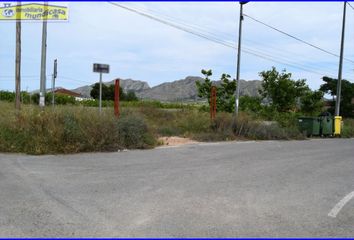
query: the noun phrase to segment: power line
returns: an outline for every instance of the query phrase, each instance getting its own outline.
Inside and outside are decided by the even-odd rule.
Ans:
[[[272,55],[265,53],[261,51],[253,50],[251,49],[250,51],[247,47],[243,47],[247,52],[245,53],[251,54],[255,56],[260,57],[267,60],[282,64],[295,68],[308,72],[316,74],[321,76],[326,75],[330,77],[335,78],[335,75],[327,73],[323,73],[316,71],[312,68],[308,68],[304,65],[301,65],[285,59],[283,58],[281,61],[277,59],[274,59],[274,57]]]
[[[185,21],[184,20],[169,16],[165,14],[152,9],[145,9],[134,6],[134,9],[145,13],[153,16],[151,12],[155,13],[166,18],[166,19],[171,20],[178,23],[179,24],[193,29],[198,31],[202,31],[209,34],[210,35],[216,36],[215,31],[216,33],[216,31],[212,29],[208,29],[204,27],[189,23]],[[234,38],[235,36],[225,33],[221,33],[221,35]],[[284,49],[277,49],[273,47],[272,48],[282,53],[284,53]],[[294,65],[295,64],[296,66],[296,63],[286,60],[285,61],[289,63],[290,62]],[[292,56],[295,54],[300,56],[299,54],[291,52],[288,52],[292,54]],[[264,54],[264,55],[269,57],[269,54]],[[319,69],[318,67],[313,67],[311,68],[315,68]],[[261,51],[254,51],[259,53]],[[279,54],[283,56],[285,55],[283,54]],[[305,55],[301,57],[305,58]],[[281,57],[276,56],[279,58]],[[287,56],[284,57],[287,58]],[[264,49],[263,52],[265,51]],[[301,65],[303,64],[298,64]]]
[[[223,45],[230,48],[237,49],[235,45],[228,43],[215,37],[211,37],[202,33],[197,32],[180,26],[157,17],[150,14],[145,13],[130,7],[124,6],[120,4],[111,2],[107,2],[113,5],[127,10],[148,18],[157,21],[161,23],[186,32],[213,42]],[[314,70],[308,69],[307,69],[301,66],[297,66],[293,63],[285,63],[281,61],[274,59],[272,56],[268,55],[268,56],[258,52],[258,53],[253,51],[252,49],[247,49],[249,50],[242,50],[242,52],[270,61],[277,63],[283,64],[289,66],[309,72],[321,75],[321,76],[326,75],[331,75],[329,74],[325,74],[313,71]]]
[[[301,39],[295,36],[281,30],[268,24],[257,19],[246,14],[242,14],[245,16],[250,19],[263,25],[280,33],[296,40],[309,46],[326,53],[328,54],[339,58],[340,57],[339,55],[324,49],[315,45],[311,43]],[[354,63],[354,61],[350,60],[351,59],[343,58],[346,60],[350,62]]]
[[[142,12],[132,8],[116,3],[112,2],[107,2],[118,7],[122,8],[140,15],[146,17],[164,24],[180,30],[194,35],[219,44],[236,49],[237,49],[236,46],[233,45],[225,42],[221,40],[217,39],[213,37],[208,36],[204,34],[193,31],[188,29],[184,27],[178,26],[178,25],[164,20],[146,13]]]
[[[139,6],[135,5],[134,7],[135,8],[131,7],[130,8],[140,12],[142,12],[150,16],[161,19],[161,16],[170,21],[172,20],[173,21],[188,28],[191,28],[197,31],[203,31],[203,36],[207,36],[204,33],[208,33],[209,37],[211,34],[213,38],[228,44],[235,45],[237,44],[236,43],[230,40],[220,40],[217,35],[221,35],[220,34],[228,38],[234,38],[235,36],[228,33],[221,32],[217,32],[219,30],[205,28],[204,26],[198,26],[198,25],[186,22],[185,20],[170,16],[155,10],[154,9],[146,8]],[[308,56],[303,55],[293,52],[288,51],[283,49],[267,46],[267,48],[271,48],[277,50],[275,51],[281,52],[281,54],[277,53],[277,55],[278,55],[286,56],[282,53],[288,52],[292,57],[292,59],[295,54],[296,55],[302,58],[301,61],[308,60]],[[311,68],[316,68],[322,70],[321,68],[316,66],[312,66]],[[288,59],[288,56],[284,57]],[[331,70],[333,71],[337,71],[337,69],[335,70]],[[257,48],[252,47],[256,50]],[[155,13],[155,16],[153,14],[151,13]],[[293,62],[293,64],[297,64],[295,63]],[[215,31],[217,34],[216,36]],[[156,16],[157,13],[158,16]],[[326,69],[328,69],[327,66]]]
[[[176,22],[181,25],[191,28],[198,29],[198,31],[202,31],[209,34],[214,35],[216,31],[219,31],[219,28],[218,30],[214,28],[210,28],[210,26],[207,28],[203,26],[197,25],[193,23],[190,23],[182,19],[167,15],[164,13],[157,11],[154,9],[145,9],[134,6],[134,9],[144,12],[150,15],[152,15],[151,12],[156,14],[161,16],[171,21]],[[228,38],[235,39],[236,37],[236,33],[235,35],[229,34],[231,33],[220,32],[218,33]]]
[[[354,9],[354,8],[349,2],[345,2],[350,6],[350,9],[351,7],[353,11]]]

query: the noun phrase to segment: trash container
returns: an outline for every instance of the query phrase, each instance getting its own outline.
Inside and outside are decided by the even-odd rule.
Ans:
[[[298,120],[299,128],[302,133],[307,134],[305,135],[309,137],[312,136],[319,136],[320,134],[320,119],[317,117],[299,117]]]
[[[333,119],[332,115],[328,112],[325,112],[319,115],[320,123],[320,135],[323,136],[332,136],[333,134]]]

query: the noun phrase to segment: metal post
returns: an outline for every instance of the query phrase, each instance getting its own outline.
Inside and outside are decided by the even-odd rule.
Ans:
[[[39,106],[44,108],[45,104],[46,84],[46,58],[47,38],[47,15],[44,15],[43,23],[42,28],[42,38],[41,57],[41,62],[40,81],[40,93]],[[48,2],[45,2],[44,5],[44,12],[47,10]]]
[[[347,2],[345,0],[344,4],[343,15],[342,27],[341,42],[340,55],[339,66],[338,77],[337,88],[336,101],[335,112],[335,116],[339,116],[340,114],[340,109],[341,91],[341,86],[342,74],[343,56],[344,44],[345,32],[345,28],[346,10],[346,6]]]
[[[120,81],[121,80],[117,79],[115,81],[115,87],[114,104],[114,112],[116,117],[118,118],[120,114],[120,108],[119,110],[120,104],[120,91],[119,93],[120,87]]]
[[[240,9],[239,28],[238,44],[237,61],[237,68],[236,79],[237,83],[235,97],[235,114],[236,118],[238,116],[239,106],[240,85],[240,67],[241,49],[241,44],[242,30],[243,12],[243,5],[247,3],[248,2],[240,2]]]
[[[55,80],[57,76],[57,59],[54,60],[54,65],[52,77],[52,104],[54,107],[55,103]]]
[[[52,106],[56,105],[55,104],[55,95],[54,97],[55,91],[54,93],[55,89],[55,85],[54,80],[55,82],[54,77],[54,72],[52,75]]]
[[[99,111],[101,114],[102,108],[102,72],[100,72],[100,79],[99,94]]]
[[[15,81],[16,97],[15,106],[18,111],[20,108],[21,101],[20,97],[21,89],[21,21],[20,17],[21,15],[19,11],[16,11],[16,50],[15,69]],[[22,2],[18,2],[18,7],[20,7],[21,3]]]

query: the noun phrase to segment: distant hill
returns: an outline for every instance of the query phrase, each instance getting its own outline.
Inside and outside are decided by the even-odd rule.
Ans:
[[[172,102],[175,101],[195,101],[199,99],[197,95],[196,81],[203,81],[202,77],[189,76],[184,79],[178,80],[171,82],[166,82],[151,88],[149,86],[147,82],[143,81],[129,79],[121,80],[121,85],[124,91],[134,91],[139,98],[144,99],[164,101]],[[241,84],[240,95],[258,96],[259,95],[258,91],[261,87],[261,81],[257,80],[249,81],[241,80]],[[84,96],[90,97],[90,92],[92,88],[92,84],[91,86],[84,86],[71,90],[78,93]],[[106,85],[114,84],[114,80],[109,82],[105,82]],[[216,86],[221,82],[215,81]]]
[[[137,94],[142,91],[149,89],[150,89],[150,87],[147,82],[143,81],[128,79],[124,79],[120,81],[120,85],[123,89],[126,92],[130,91],[134,91]],[[71,90],[73,91],[81,94],[82,96],[87,97],[91,97],[90,94],[93,85],[87,85]],[[103,84],[107,85],[111,85],[115,83],[115,81],[113,80],[109,82],[103,82]]]
[[[196,82],[197,80],[203,81],[203,79],[199,77],[195,77],[189,76],[184,79],[171,82],[166,82],[149,89],[143,91],[136,94],[138,97],[144,99],[149,99],[163,101],[189,101],[198,99],[197,93]]]

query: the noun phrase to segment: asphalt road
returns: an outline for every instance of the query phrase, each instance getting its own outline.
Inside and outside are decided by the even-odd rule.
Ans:
[[[329,139],[325,140],[293,141],[238,142],[191,145],[174,148],[162,148],[153,150],[87,154],[48,156],[32,156],[9,154],[0,154],[0,237],[354,237],[354,201],[348,194],[354,191],[354,139]],[[335,216],[328,216],[331,210],[336,212]]]

